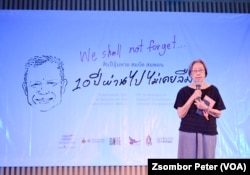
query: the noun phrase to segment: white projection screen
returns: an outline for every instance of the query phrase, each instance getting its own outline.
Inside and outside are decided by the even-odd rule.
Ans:
[[[178,132],[180,120],[173,106],[178,90],[192,81],[188,74],[188,66],[194,59],[202,58],[208,66],[208,74],[206,81],[218,87],[226,107],[221,116],[217,121],[219,135],[217,141],[216,158],[243,158],[250,157],[250,75],[249,71],[250,63],[250,14],[188,13],[142,12],[66,11],[52,11],[0,10],[0,87],[1,91],[0,106],[0,166],[56,166],[147,165],[147,158],[177,158]],[[42,67],[44,58],[57,64],[48,64]]]

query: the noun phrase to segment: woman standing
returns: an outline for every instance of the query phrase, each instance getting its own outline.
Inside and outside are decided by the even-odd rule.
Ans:
[[[178,158],[215,158],[216,138],[217,134],[218,134],[217,130],[216,119],[221,116],[221,110],[225,110],[225,106],[222,99],[217,87],[204,81],[208,73],[205,63],[200,59],[199,59],[192,62],[189,68],[189,75],[193,80],[191,84],[180,89],[177,95],[174,107],[177,111],[178,115],[181,119],[179,131]]]

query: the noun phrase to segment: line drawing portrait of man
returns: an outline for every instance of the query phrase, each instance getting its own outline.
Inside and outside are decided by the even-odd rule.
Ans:
[[[41,112],[45,112],[50,110],[62,102],[62,95],[65,91],[67,84],[67,79],[65,79],[64,74],[63,62],[58,58],[52,56],[48,56],[42,55],[44,56],[36,56],[28,60],[25,66],[24,82],[22,83],[22,87],[26,96],[27,96],[27,100],[28,104],[35,108],[40,110]]]

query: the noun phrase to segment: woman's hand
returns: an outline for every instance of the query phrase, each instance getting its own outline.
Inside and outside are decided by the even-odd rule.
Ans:
[[[202,95],[202,91],[200,90],[195,90],[193,94],[192,95],[192,99],[195,100],[200,99]]]
[[[196,99],[194,104],[195,104],[198,109],[202,110],[203,114],[203,116],[207,119],[205,120],[209,120],[209,116],[208,118],[209,112],[208,113],[209,109],[209,106],[205,104],[205,102],[204,101],[200,99]]]
[[[204,101],[200,99],[196,99],[194,104],[195,104],[198,109],[203,110],[207,110],[208,109],[208,105],[206,105]]]

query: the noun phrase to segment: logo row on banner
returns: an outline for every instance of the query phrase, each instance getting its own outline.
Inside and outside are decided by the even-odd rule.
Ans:
[[[74,138],[73,135],[63,135],[60,141],[59,142],[60,147],[58,147],[62,149],[69,148],[73,149],[77,146],[75,145],[80,143],[83,144],[104,144],[112,146],[116,145],[118,146],[123,144],[136,145],[143,145],[150,146],[156,144],[172,144],[173,142],[173,137],[157,137],[156,139],[152,139],[149,135],[144,139],[143,140],[135,138],[131,136],[128,137],[128,139],[124,140],[123,141],[121,137],[114,137],[96,138],[83,138],[79,141],[76,141],[78,142],[77,144]]]

